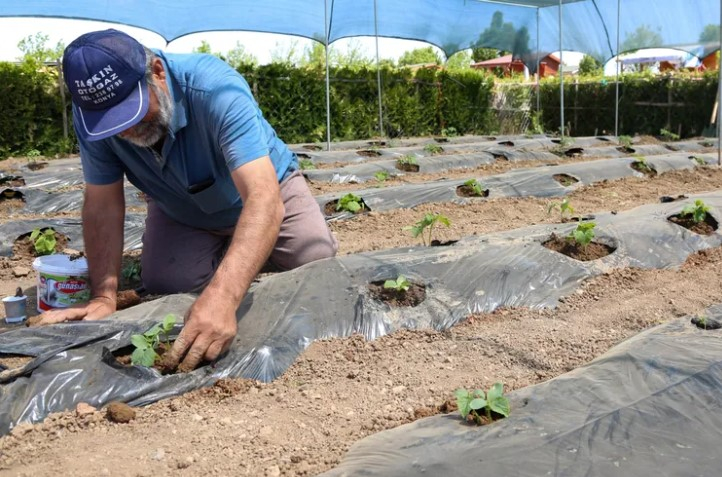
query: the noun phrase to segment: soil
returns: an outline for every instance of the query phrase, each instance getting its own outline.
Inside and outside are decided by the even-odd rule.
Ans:
[[[397,162],[396,164],[396,168],[402,171],[409,172],[417,172],[421,169],[420,168],[418,164],[406,163],[401,163]]]
[[[465,197],[489,197],[489,189],[483,189],[482,194],[477,194],[472,186],[466,185],[462,185],[457,187],[456,192],[458,196]]]
[[[369,291],[372,297],[385,303],[392,307],[414,307],[423,302],[426,296],[425,286],[424,285],[411,282],[410,288],[406,291],[398,291],[394,289],[384,288],[384,281],[376,281],[369,284]]]
[[[380,155],[382,154],[378,151],[374,150],[360,150],[356,151],[357,154],[363,157],[374,158],[382,156]]]
[[[37,253],[35,251],[34,241],[30,237],[30,233],[28,233],[15,240],[13,248],[13,256],[23,258],[32,258],[31,262],[37,257]],[[54,235],[56,240],[55,253],[60,253],[65,251],[70,240],[65,235],[55,231]]]
[[[614,252],[615,248],[602,243],[592,241],[585,248],[576,242],[566,237],[557,236],[556,234],[552,234],[550,239],[542,243],[544,247],[567,256],[574,259],[582,261],[589,261],[598,259],[608,255]]]
[[[164,359],[165,354],[169,351],[172,344],[172,340],[168,344],[161,342],[157,344],[156,351],[158,357],[155,363],[152,367],[161,372],[161,374],[173,374],[175,371],[175,366],[169,365]],[[123,366],[132,366],[131,356],[134,349],[132,345],[116,350],[113,354],[117,363]]]
[[[353,444],[366,436],[441,412],[456,412],[452,393],[459,387],[488,389],[495,381],[502,381],[507,392],[551,379],[589,362],[620,342],[649,327],[684,316],[699,314],[722,297],[722,248],[713,248],[691,255],[679,269],[654,270],[620,269],[587,280],[554,309],[499,309],[493,313],[470,315],[466,321],[448,330],[403,330],[368,342],[359,336],[313,342],[286,372],[271,384],[238,379],[222,380],[212,386],[136,409],[136,418],[122,426],[108,421],[98,412],[79,417],[74,410],[50,415],[42,424],[17,426],[10,435],[0,438],[0,474],[48,477],[60,474],[80,476],[113,475],[203,475],[314,476],[335,466]],[[428,212],[441,212],[451,220],[452,227],[434,229],[438,240],[448,241],[471,235],[559,221],[559,214],[546,214],[548,198],[494,198],[465,204],[427,204],[411,209],[369,213],[329,223],[340,243],[340,254],[418,245],[419,240],[400,230]],[[722,169],[705,167],[692,170],[669,172],[651,178],[634,177],[575,188],[568,196],[577,214],[627,210],[643,204],[658,203],[660,196],[688,195],[722,188]],[[30,294],[37,275],[16,276],[12,269],[27,267],[33,257],[0,257],[0,294],[11,295],[19,284]],[[483,177],[468,170],[441,174],[408,175],[386,182],[424,181],[442,178]],[[504,162],[479,168],[487,174],[534,165]],[[360,185],[312,184],[314,193],[358,189]]]
[[[573,185],[579,182],[579,180],[567,174],[555,174],[552,178],[562,185],[566,187],[572,186]]]
[[[12,369],[19,368],[23,366],[35,358],[31,356],[12,354],[0,354],[0,370],[5,369]]]
[[[692,214],[680,215],[682,214],[677,214],[667,217],[669,221],[686,228],[695,233],[702,235],[711,235],[718,229],[718,223],[710,214],[706,214],[704,220],[700,222],[694,222]]]

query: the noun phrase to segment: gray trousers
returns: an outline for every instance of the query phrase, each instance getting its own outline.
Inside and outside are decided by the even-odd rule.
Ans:
[[[181,224],[167,217],[153,200],[149,199],[141,260],[143,285],[148,293],[155,294],[198,292],[208,284],[220,262],[229,244],[235,228],[213,231],[198,229]],[[334,256],[338,248],[337,242],[327,225],[319,206],[313,197],[300,171],[296,171],[279,185],[285,209],[285,214],[277,241],[269,259],[271,267],[280,270],[289,270],[313,261]]]

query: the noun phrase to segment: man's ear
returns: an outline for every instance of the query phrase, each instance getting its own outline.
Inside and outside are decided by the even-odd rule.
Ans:
[[[165,81],[166,77],[165,70],[163,64],[163,62],[157,57],[152,60],[151,66],[153,75],[157,77],[160,80]]]

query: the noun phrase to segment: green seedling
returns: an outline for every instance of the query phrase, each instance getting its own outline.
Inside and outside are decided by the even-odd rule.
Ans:
[[[396,280],[386,280],[383,285],[384,289],[390,289],[395,291],[398,293],[403,293],[409,290],[411,284],[404,275],[399,275]]]
[[[661,130],[660,128],[660,135],[664,140],[671,141],[677,141],[681,138],[680,137],[679,135],[670,131],[666,129],[662,128]]]
[[[442,128],[441,132],[442,136],[447,137],[455,137],[459,134],[455,127],[450,127],[446,128]]]
[[[690,156],[690,157],[697,165],[704,166],[706,165],[706,161],[701,157],[697,156]]]
[[[702,200],[698,199],[693,203],[695,204],[690,204],[684,207],[680,215],[684,216],[691,215],[694,222],[697,223],[704,221],[710,209]]]
[[[315,169],[315,165],[311,159],[301,159],[299,162],[299,166],[301,170],[304,170]]]
[[[574,213],[574,209],[571,205],[568,198],[564,198],[561,202],[552,202],[547,206],[547,212],[549,216],[555,210],[559,210],[560,216],[560,221],[564,222],[565,214],[568,213],[571,218]]]
[[[594,229],[596,225],[594,222],[580,222],[576,228],[572,231],[568,237],[568,239],[575,241],[576,243],[584,249],[589,245],[595,236]]]
[[[439,154],[443,152],[443,148],[442,147],[435,144],[426,144],[428,145],[424,146],[424,151],[432,155],[434,155]]]
[[[54,253],[57,242],[55,236],[55,231],[51,228],[47,228],[43,230],[36,228],[31,233],[30,238],[33,242],[35,251],[38,256],[47,255]]]
[[[418,165],[418,162],[415,156],[411,155],[405,155],[397,159],[397,163],[399,166],[412,165]]]
[[[511,410],[508,398],[503,395],[503,383],[497,382],[491,387],[487,393],[480,389],[469,391],[463,388],[456,390],[455,394],[457,401],[458,408],[462,418],[466,419],[471,414],[475,422],[480,423],[482,411],[488,420],[492,420],[491,413],[492,411],[505,417],[509,416]]]
[[[141,272],[142,270],[140,261],[132,261],[127,264],[121,271],[122,277],[128,282],[139,282],[141,279]]]
[[[427,213],[422,219],[412,226],[408,226],[404,227],[404,230],[410,230],[414,239],[420,235],[425,246],[431,244],[434,226],[439,222],[449,228],[451,224],[449,220],[446,216],[436,213]],[[428,230],[428,242],[424,232],[425,230]]]
[[[651,173],[653,171],[651,167],[648,163],[646,157],[639,155],[634,155],[636,159],[634,163],[640,171],[645,172],[649,172]]]
[[[383,182],[389,179],[390,175],[388,171],[377,171],[374,175],[375,179],[379,182]]]
[[[164,343],[168,347],[168,334],[173,328],[176,322],[176,317],[172,314],[167,314],[161,322],[156,324],[143,334],[136,334],[131,336],[131,342],[135,348],[131,356],[131,363],[134,365],[139,365],[147,367],[153,366],[159,357],[157,350],[160,343]]]
[[[26,156],[32,159],[36,158],[41,156],[41,152],[39,150],[35,149],[31,149],[27,151]]]
[[[632,144],[632,137],[625,135],[618,137],[618,143],[622,146],[626,148],[631,148]]]
[[[465,181],[463,185],[469,187],[472,191],[473,195],[478,196],[483,196],[486,189],[477,179],[470,179]]]
[[[574,139],[568,136],[565,136],[559,139],[559,146],[562,148],[566,148],[574,144]]]
[[[362,198],[351,193],[348,193],[339,199],[335,209],[338,211],[347,211],[355,214],[361,210],[365,209],[365,205],[363,202]]]

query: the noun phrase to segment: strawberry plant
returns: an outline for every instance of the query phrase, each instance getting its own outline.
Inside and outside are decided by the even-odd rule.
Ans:
[[[131,336],[131,342],[135,348],[131,356],[131,364],[144,366],[148,367],[153,366],[159,357],[157,351],[161,342],[168,348],[168,334],[173,328],[176,322],[176,317],[172,314],[168,314],[164,318],[161,323],[157,323],[143,334],[136,334]]]
[[[339,199],[335,209],[338,211],[347,211],[355,214],[356,213],[366,208],[361,197],[355,195],[350,192]]]
[[[668,130],[664,128],[660,128],[660,135],[664,140],[669,141],[677,141],[681,138],[680,137],[679,135]]]
[[[705,220],[706,216],[710,209],[702,200],[698,199],[693,204],[689,204],[683,208],[680,215],[684,216],[691,215],[694,222],[699,223]]]
[[[434,226],[439,222],[447,227],[451,225],[449,219],[445,216],[438,213],[427,213],[422,219],[412,226],[404,227],[404,230],[410,230],[414,239],[420,235],[421,235],[424,246],[431,244]],[[424,233],[425,230],[428,230],[428,242]]]
[[[409,290],[411,284],[404,275],[400,275],[394,280],[386,280],[383,285],[384,289],[388,289],[396,291],[398,293],[403,293]]]
[[[315,169],[315,165],[311,159],[304,158],[304,159],[299,160],[299,166],[301,170],[304,170]]]
[[[387,180],[390,176],[389,172],[387,171],[377,171],[374,175],[375,179],[379,182],[383,182]]]
[[[30,238],[33,242],[35,251],[38,256],[47,255],[54,253],[56,245],[55,231],[51,228],[47,228],[43,230],[36,228],[31,233]]]
[[[439,154],[443,152],[443,148],[441,146],[431,143],[424,146],[424,151],[432,155],[434,155]]]
[[[623,147],[628,149],[631,148],[632,144],[632,139],[630,136],[624,135],[618,137],[618,143]]]
[[[491,412],[499,414],[505,417],[509,416],[511,410],[508,398],[503,395],[503,383],[497,382],[491,387],[487,393],[480,389],[469,391],[463,388],[456,390],[455,394],[457,401],[458,408],[462,418],[466,419],[470,415],[476,424],[481,424],[482,413],[490,422],[492,419]]]
[[[561,202],[552,202],[548,204],[547,211],[549,216],[555,210],[559,210],[560,216],[560,221],[563,222],[565,218],[565,213],[568,213],[570,218],[573,214],[574,210],[570,203],[568,198],[564,198]]]
[[[568,239],[575,241],[576,243],[584,249],[589,245],[595,236],[594,229],[596,225],[594,222],[580,222],[576,228],[572,231],[568,237]]]
[[[465,181],[463,185],[468,187],[471,191],[473,195],[478,196],[484,196],[486,189],[477,179],[470,179]]]
[[[639,155],[635,155],[636,160],[633,164],[638,171],[646,173],[652,173],[653,169],[651,167],[648,163],[646,157]]]

